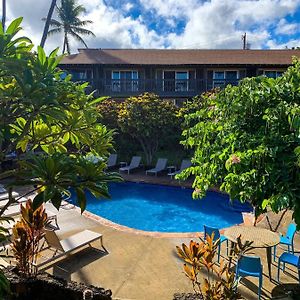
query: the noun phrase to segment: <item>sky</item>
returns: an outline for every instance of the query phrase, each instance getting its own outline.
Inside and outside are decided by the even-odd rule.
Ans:
[[[185,49],[189,48],[198,49],[239,49],[243,47],[241,37],[246,31],[247,41],[252,49],[296,47],[300,45],[300,0],[160,0],[77,0],[78,3],[84,5],[87,11],[81,18],[94,21],[86,28],[93,31],[96,37],[84,37],[86,42],[90,48],[178,48]],[[44,23],[41,19],[46,16],[50,5],[50,0],[7,0],[7,22],[21,15],[24,19],[23,24],[24,31],[23,35],[29,36],[35,44],[39,44],[43,29]],[[62,45],[63,37],[58,35],[47,38],[46,45],[47,52]],[[71,47],[73,53],[84,46],[72,40]]]

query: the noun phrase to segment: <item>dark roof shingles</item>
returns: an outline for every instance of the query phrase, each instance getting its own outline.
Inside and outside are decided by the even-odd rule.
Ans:
[[[296,56],[300,58],[300,50],[220,50],[172,49],[87,49],[79,49],[79,53],[70,55],[63,58],[61,64],[105,64],[112,65],[116,64],[137,65],[290,65],[292,62],[292,57]]]

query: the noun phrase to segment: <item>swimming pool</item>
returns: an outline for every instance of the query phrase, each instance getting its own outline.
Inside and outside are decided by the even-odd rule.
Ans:
[[[253,210],[249,204],[241,204],[236,201],[233,206],[229,200],[228,196],[215,192],[208,192],[204,199],[192,200],[192,189],[140,183],[125,182],[123,183],[112,183],[109,188],[112,199],[98,199],[88,193],[86,210],[111,221],[115,223],[136,229],[147,231],[170,232],[196,232],[203,231],[203,225],[207,225],[219,228],[225,228],[242,222],[242,211],[248,212]]]

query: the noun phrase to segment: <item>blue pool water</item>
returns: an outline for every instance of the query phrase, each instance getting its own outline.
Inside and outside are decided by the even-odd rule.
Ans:
[[[124,182],[110,184],[110,188],[111,199],[98,199],[90,194],[87,195],[87,210],[93,213],[116,223],[133,228],[148,231],[171,232],[191,232],[202,231],[204,224],[219,228],[231,226],[242,222],[242,211],[248,212],[253,210],[249,204],[241,204],[238,202],[230,203],[228,196],[214,192],[208,192],[204,199],[192,200],[192,189],[149,184]]]

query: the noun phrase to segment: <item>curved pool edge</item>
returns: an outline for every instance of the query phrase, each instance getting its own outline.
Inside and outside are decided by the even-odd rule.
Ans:
[[[145,231],[125,226],[111,221],[105,218],[99,216],[88,211],[83,211],[82,215],[104,226],[120,231],[133,234],[140,235],[157,238],[196,238],[203,237],[204,234],[203,231],[195,232],[169,232]],[[225,228],[220,229],[220,233],[223,234],[226,229],[237,225],[244,225],[244,223],[239,223],[241,224],[235,224]],[[75,209],[80,213],[82,212],[81,211],[79,207],[75,206]]]
[[[95,221],[104,226],[106,226],[116,230],[128,233],[132,233],[138,235],[161,238],[195,238],[203,236],[203,232],[185,232],[181,233],[175,232],[165,232],[149,231],[145,231],[121,225],[99,216],[88,211],[84,211],[83,215],[88,218]],[[80,213],[80,209],[78,209],[79,211]]]

